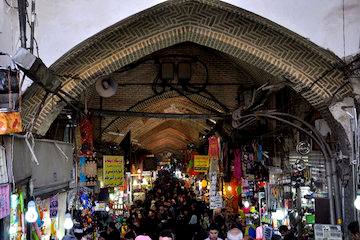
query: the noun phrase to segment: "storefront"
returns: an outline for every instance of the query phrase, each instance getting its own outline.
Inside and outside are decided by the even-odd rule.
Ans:
[[[145,171],[141,172],[137,173],[131,173],[133,174],[128,173],[128,177],[130,184],[130,193],[132,196],[131,201],[132,199],[132,203],[136,202],[138,200],[144,201],[145,199],[146,192],[152,188],[153,184],[153,183],[156,179],[156,172],[154,171]]]
[[[68,201],[67,198],[68,192],[74,181],[73,160],[73,145],[68,143],[48,140],[34,140],[33,148],[28,147],[26,140],[23,136],[17,136],[13,137],[6,137],[5,143],[6,149],[12,149],[12,151],[7,151],[7,158],[12,170],[9,171],[9,178],[14,181],[14,184],[10,184],[10,213],[8,230],[10,239],[27,239],[31,236],[32,239],[48,239],[51,237],[61,239],[65,234],[64,224]]]

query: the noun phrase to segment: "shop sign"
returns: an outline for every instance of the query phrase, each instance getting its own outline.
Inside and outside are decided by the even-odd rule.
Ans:
[[[222,202],[222,196],[218,194],[216,190],[217,182],[217,173],[215,172],[210,172],[209,176],[210,178],[210,184],[209,197],[210,209],[222,208],[223,203]]]
[[[222,198],[222,196],[221,195],[218,195],[210,197],[210,209],[213,209],[222,208],[223,203]]]
[[[197,172],[207,172],[209,168],[209,162],[210,160],[208,155],[194,155],[194,171]]]
[[[342,233],[341,226],[339,225],[335,225],[319,224],[315,224],[314,226],[314,230],[315,240],[341,240],[342,238]]]
[[[210,172],[209,177],[210,175],[210,189],[209,191],[210,199],[213,195],[214,197],[217,193],[216,190],[217,180],[217,176],[216,172]]]
[[[102,202],[100,203],[96,203],[95,206],[95,211],[106,211],[106,205],[107,207],[106,203]]]
[[[10,185],[8,184],[4,184],[6,185],[0,185],[0,219],[1,219],[9,215],[10,213]]]
[[[124,184],[124,157],[122,156],[116,156],[104,155],[103,158],[103,177],[104,185],[110,187],[120,186]]]

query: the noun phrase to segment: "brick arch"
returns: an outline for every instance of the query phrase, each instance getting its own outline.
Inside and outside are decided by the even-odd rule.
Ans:
[[[351,89],[348,85],[337,91],[343,83],[343,73],[339,70],[335,69],[329,74],[322,76],[324,72],[332,69],[334,65],[343,63],[340,59],[330,52],[319,47],[302,37],[266,19],[234,6],[219,1],[201,0],[175,0],[162,3],[132,16],[113,25],[76,46],[54,63],[50,68],[59,75],[71,75],[83,79],[81,80],[65,77],[58,78],[62,81],[62,89],[74,97],[78,97],[82,92],[96,81],[97,77],[108,74],[159,50],[184,42],[191,42],[214,49],[253,66],[281,79],[286,78],[293,82],[293,88],[298,92],[314,106],[320,108],[324,106],[334,93],[340,99],[350,93]],[[28,128],[37,111],[41,107],[39,114],[34,123],[34,132],[44,135],[65,104],[56,96],[50,95],[45,97],[45,92],[38,86],[32,85],[26,94],[23,109],[23,121]]]

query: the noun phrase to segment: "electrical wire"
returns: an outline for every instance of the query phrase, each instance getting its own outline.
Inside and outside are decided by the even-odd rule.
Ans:
[[[327,75],[336,69],[340,68],[339,67],[338,65],[334,65],[333,67],[325,71],[321,76],[311,83],[311,85],[307,87],[305,87],[299,91],[299,94],[301,94],[308,91],[312,89],[312,87],[316,84]]]
[[[339,87],[338,87],[334,93],[332,95],[331,99],[330,99],[328,104],[326,105],[329,106],[330,106],[335,98],[336,94],[342,89],[349,84],[350,84],[350,81],[348,81],[344,83]]]
[[[126,111],[129,111],[141,104],[145,102],[158,96],[160,95],[153,95],[151,96],[146,98],[136,103],[127,109]],[[119,119],[122,117],[117,117],[114,119],[102,129],[100,136],[114,123]]]
[[[18,7],[13,6],[10,4],[9,4],[7,0],[4,0],[5,2],[8,6],[9,7],[11,8],[18,9]]]
[[[184,97],[194,104],[213,113],[221,113],[221,112],[214,110],[216,109],[210,108],[199,103],[190,98],[189,96],[182,92],[178,89],[171,86],[170,86],[172,90],[173,90],[179,94],[179,95]]]
[[[343,0],[342,3],[342,19],[343,17],[342,21],[343,19],[342,30],[343,30],[342,33],[343,37],[342,35],[343,39],[343,57],[345,60],[346,54],[346,41],[345,37],[346,39],[345,32],[345,0]]]

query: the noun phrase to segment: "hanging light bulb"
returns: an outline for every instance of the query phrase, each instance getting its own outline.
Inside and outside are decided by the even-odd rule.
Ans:
[[[25,217],[26,221],[30,223],[34,223],[37,219],[38,218],[38,214],[36,210],[35,203],[34,201],[29,201],[28,204],[28,208],[26,214],[25,212]]]
[[[249,200],[248,202],[246,199],[246,202],[245,200],[243,204],[245,208],[249,208],[250,206]]]
[[[227,188],[227,189],[229,192],[232,191],[232,187],[229,185]]]
[[[72,228],[74,224],[73,223],[72,218],[70,213],[66,213],[65,215],[64,228],[68,230]]]
[[[360,210],[360,195],[357,195],[357,196],[354,202],[354,205],[357,210]]]

